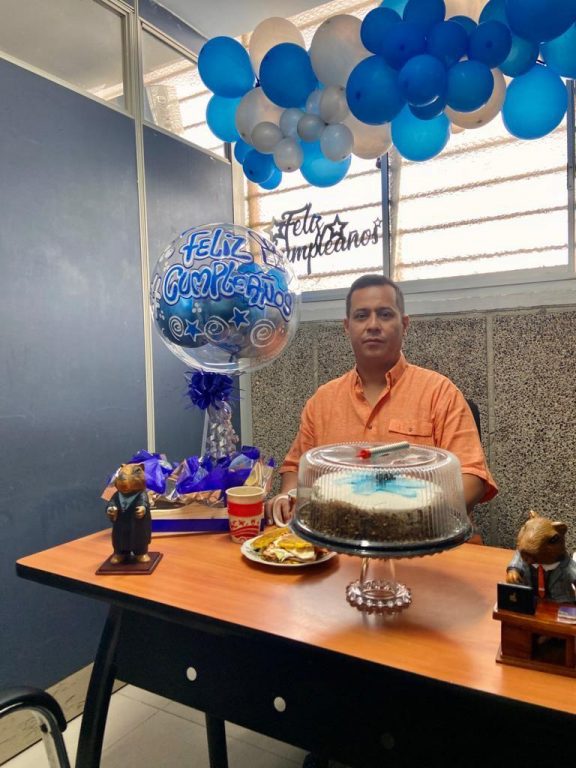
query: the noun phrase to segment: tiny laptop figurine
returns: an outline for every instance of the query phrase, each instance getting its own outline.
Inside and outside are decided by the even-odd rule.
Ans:
[[[149,553],[148,550],[151,539],[151,521],[150,504],[146,488],[146,480],[144,464],[122,464],[114,479],[116,491],[107,505],[106,512],[113,524],[112,535],[113,554],[101,567],[99,573],[121,572],[150,573],[159,558],[159,553]],[[125,570],[120,571],[120,566],[124,566]]]
[[[576,561],[568,554],[565,539],[567,528],[566,523],[553,521],[530,510],[530,517],[520,529],[517,539],[517,550],[507,569],[506,581],[511,584],[521,584],[532,587],[537,597],[555,602],[576,602]]]

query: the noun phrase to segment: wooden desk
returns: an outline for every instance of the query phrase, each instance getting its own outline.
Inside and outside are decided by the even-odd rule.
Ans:
[[[503,578],[510,554],[507,550],[467,545],[436,556],[397,562],[397,577],[412,588],[413,604],[400,615],[389,618],[363,615],[345,602],[345,586],[359,575],[360,559],[341,556],[316,567],[291,570],[268,568],[246,561],[225,533],[156,539],[153,548],[163,552],[164,558],[152,576],[95,576],[95,571],[110,552],[110,534],[106,531],[21,559],[16,566],[19,576],[108,602],[111,607],[95,663],[80,738],[77,768],[96,768],[99,764],[101,743],[113,677],[206,711],[212,765],[226,765],[226,753],[219,746],[225,719],[355,766],[405,766],[463,768],[507,765],[512,760],[525,766],[572,765],[576,746],[576,682],[571,678],[496,664],[500,638],[500,623],[492,619],[497,582]]]

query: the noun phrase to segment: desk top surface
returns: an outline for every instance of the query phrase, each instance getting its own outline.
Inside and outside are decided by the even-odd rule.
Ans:
[[[97,568],[111,553],[110,531],[103,531],[18,560],[18,573],[25,578],[120,603],[142,600],[257,631],[454,684],[521,701],[576,714],[576,681],[572,678],[498,664],[495,660],[500,640],[500,623],[492,618],[497,582],[505,580],[505,570],[512,554],[508,550],[467,544],[436,556],[395,561],[396,577],[412,589],[412,605],[395,617],[367,616],[346,604],[345,587],[360,576],[360,558],[341,555],[315,567],[280,569],[252,563],[241,556],[240,547],[225,534],[201,534],[153,539],[151,550],[163,552],[163,559],[151,576],[95,575]]]

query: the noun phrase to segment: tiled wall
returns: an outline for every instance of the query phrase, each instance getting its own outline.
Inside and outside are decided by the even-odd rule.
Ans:
[[[568,543],[572,552],[576,547],[576,307],[507,312],[496,312],[436,317],[412,317],[404,352],[410,362],[437,370],[450,377],[468,398],[474,399],[480,408],[484,447],[500,493],[491,503],[478,507],[476,517],[486,542],[496,546],[513,547],[518,529],[531,508],[569,525]],[[254,443],[281,462],[297,429],[300,411],[306,400],[320,384],[343,373],[353,365],[353,357],[340,322],[309,322],[302,324],[293,343],[278,360],[252,376],[252,403]]]

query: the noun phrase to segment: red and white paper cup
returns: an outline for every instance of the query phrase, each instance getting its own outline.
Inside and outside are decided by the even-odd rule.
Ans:
[[[258,535],[260,531],[264,515],[264,503],[265,491],[262,487],[254,486],[239,486],[228,488],[226,492],[227,498],[227,507],[231,538],[234,542],[241,543]]]

